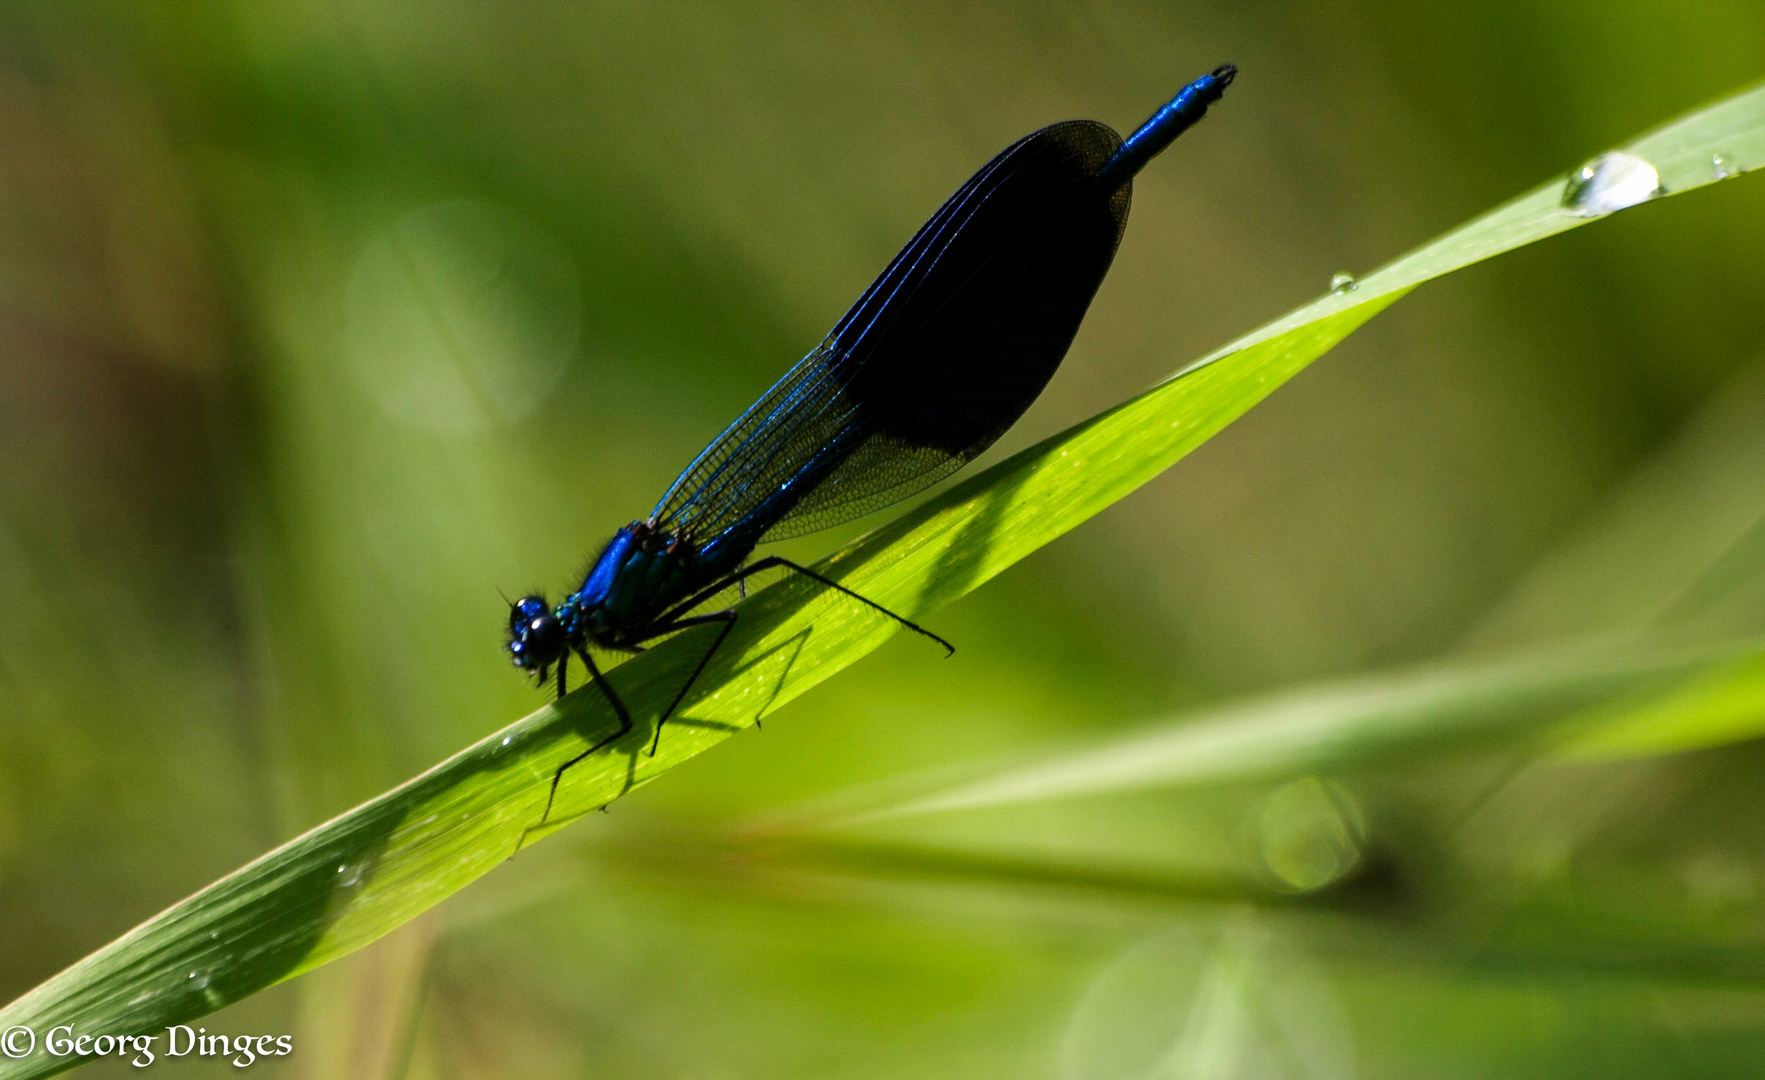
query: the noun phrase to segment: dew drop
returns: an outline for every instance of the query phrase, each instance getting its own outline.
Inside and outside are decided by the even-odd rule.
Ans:
[[[1735,175],[1740,171],[1736,166],[1733,158],[1726,154],[1719,152],[1712,154],[1710,162],[1710,173],[1713,180],[1722,180]]]
[[[1354,275],[1346,272],[1338,272],[1331,277],[1329,284],[1330,293],[1339,295],[1351,292],[1358,288],[1358,282]]]
[[[355,866],[345,863],[338,867],[337,872],[340,876],[339,885],[345,888],[353,887],[361,882],[362,872],[360,865]]]
[[[1621,151],[1610,151],[1587,162],[1572,174],[1563,192],[1561,203],[1564,208],[1581,217],[1598,217],[1639,204],[1664,194],[1658,171],[1646,159]]]
[[[211,982],[211,975],[207,970],[199,970],[190,972],[188,979],[188,985],[191,990],[197,992],[207,991]]]
[[[505,736],[501,741],[501,745],[504,747],[510,746],[514,738],[511,736]]]

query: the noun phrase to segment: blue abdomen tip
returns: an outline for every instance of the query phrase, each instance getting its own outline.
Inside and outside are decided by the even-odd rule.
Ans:
[[[1100,178],[1117,183],[1128,180],[1186,130],[1205,116],[1209,106],[1220,99],[1237,74],[1236,65],[1224,64],[1187,85],[1133,133],[1098,172]]]

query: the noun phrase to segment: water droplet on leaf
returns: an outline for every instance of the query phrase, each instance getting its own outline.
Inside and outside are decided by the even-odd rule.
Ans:
[[[1610,151],[1589,161],[1572,174],[1561,197],[1563,207],[1581,217],[1598,217],[1639,204],[1664,194],[1658,171],[1646,159],[1620,151]]]
[[[1345,294],[1358,288],[1358,282],[1354,275],[1344,272],[1338,272],[1331,277],[1329,284],[1329,291],[1333,294]]]

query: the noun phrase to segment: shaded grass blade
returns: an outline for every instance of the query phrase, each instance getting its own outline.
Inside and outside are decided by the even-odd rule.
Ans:
[[[1533,755],[1598,756],[1646,746],[1670,748],[1676,731],[1687,745],[1709,745],[1709,732],[1726,730],[1735,739],[1753,737],[1765,712],[1765,641],[1755,640],[1694,649],[1597,651],[1534,655],[1473,665],[1445,665],[1309,687],[1175,718],[1083,748],[1069,747],[1040,761],[1015,765],[940,791],[832,818],[834,825],[1092,795],[1269,780],[1358,769],[1392,761],[1492,745],[1527,750]],[[1654,742],[1641,743],[1640,731],[1653,732]]]

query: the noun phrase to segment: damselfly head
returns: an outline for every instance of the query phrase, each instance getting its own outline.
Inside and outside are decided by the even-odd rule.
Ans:
[[[507,648],[515,667],[538,673],[542,680],[548,667],[561,658],[567,645],[567,635],[550,606],[541,595],[524,596],[510,605],[509,638]]]

